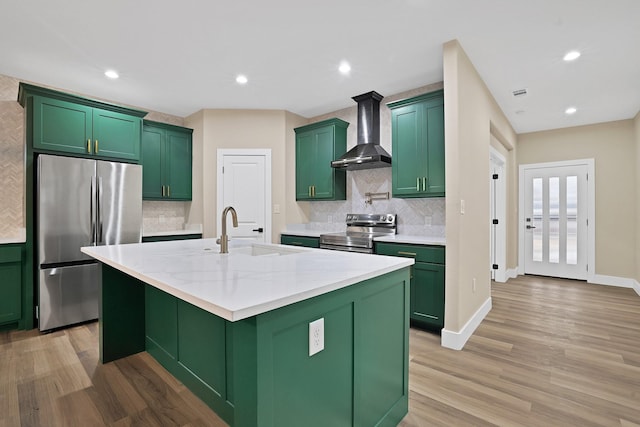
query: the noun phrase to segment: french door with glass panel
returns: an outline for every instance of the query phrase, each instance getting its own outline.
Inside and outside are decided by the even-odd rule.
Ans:
[[[583,280],[587,279],[588,217],[587,165],[576,165],[530,168],[524,168],[524,243],[525,247],[524,266],[524,273]]]

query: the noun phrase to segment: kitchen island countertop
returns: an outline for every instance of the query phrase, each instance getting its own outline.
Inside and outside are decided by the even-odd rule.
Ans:
[[[230,321],[237,321],[355,284],[412,265],[413,259],[381,256],[371,263],[370,255],[340,252],[267,244],[255,244],[262,255],[252,255],[252,246],[231,246],[229,254],[221,254],[214,238],[151,243],[90,247],[81,248],[83,252],[112,267],[207,311]]]

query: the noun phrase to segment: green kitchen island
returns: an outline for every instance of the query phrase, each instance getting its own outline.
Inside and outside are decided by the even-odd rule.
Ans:
[[[81,250],[103,263],[100,308],[100,356],[103,363],[143,351],[147,352],[232,426],[296,426],[396,426],[408,411],[408,370],[409,290],[411,259],[265,244],[231,247],[229,254],[221,254],[213,238],[167,242],[91,247]]]

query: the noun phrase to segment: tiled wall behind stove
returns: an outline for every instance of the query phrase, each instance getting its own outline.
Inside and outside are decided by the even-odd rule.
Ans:
[[[445,198],[429,198],[407,199],[391,198],[387,200],[373,200],[371,204],[365,203],[365,193],[391,193],[391,168],[380,168],[347,172],[347,200],[331,202],[306,202],[311,204],[310,226],[323,230],[338,230],[345,225],[346,213],[397,213],[398,226],[397,233],[422,236],[445,237]]]
[[[20,79],[7,76],[0,74],[0,239],[16,238],[22,236],[24,225],[23,203],[24,195],[24,111],[17,101],[18,91]],[[186,203],[180,202],[143,202],[143,223],[148,231],[160,231],[181,229],[184,222],[186,207]],[[152,111],[144,119],[184,126],[184,118]],[[32,83],[36,85],[45,86],[38,83]],[[174,226],[179,223],[178,227]]]
[[[0,239],[10,239],[20,237],[24,228],[23,199],[24,177],[24,166],[23,131],[24,123],[23,108],[17,103],[18,86],[19,80],[0,74],[0,218]]]

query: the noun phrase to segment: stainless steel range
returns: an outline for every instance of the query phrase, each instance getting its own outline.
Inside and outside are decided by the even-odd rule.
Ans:
[[[365,253],[374,253],[374,237],[376,237],[396,234],[396,214],[347,214],[346,219],[346,223],[347,227],[346,232],[322,234],[320,236],[320,248]]]

